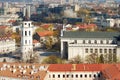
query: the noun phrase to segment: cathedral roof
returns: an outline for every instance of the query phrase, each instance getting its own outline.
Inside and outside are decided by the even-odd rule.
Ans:
[[[64,32],[63,33],[62,39],[63,38],[115,38],[119,36],[120,36],[120,33],[118,32],[93,32],[79,31],[66,31]]]

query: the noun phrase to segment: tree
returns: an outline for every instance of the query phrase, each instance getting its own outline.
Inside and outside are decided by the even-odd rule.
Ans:
[[[99,63],[104,63],[104,58],[102,53],[99,58]]]
[[[69,59],[69,63],[76,64],[82,63],[81,55],[80,57],[79,55],[75,57],[70,60]]]
[[[111,60],[113,59],[112,55],[113,57],[112,53],[109,53],[108,56],[108,63],[112,63],[113,61]]]
[[[47,37],[49,38],[47,39],[45,45],[47,49],[51,49],[53,44],[52,38],[51,37]]]
[[[5,58],[4,57],[3,62],[7,62]]]
[[[95,53],[93,53],[87,56],[86,57],[86,62],[89,63],[98,63],[99,62],[98,57],[99,56]]]
[[[113,53],[113,62],[117,62],[117,57],[116,53]]]
[[[63,62],[65,61],[60,58],[56,56],[52,55],[46,58],[41,62],[44,64],[56,64],[59,63],[57,64],[63,63],[65,63]]]
[[[30,55],[30,59],[26,61],[29,63],[39,63],[39,54],[35,53]]]

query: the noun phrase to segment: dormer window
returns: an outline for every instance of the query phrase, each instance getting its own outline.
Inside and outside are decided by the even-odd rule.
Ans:
[[[107,39],[106,44],[109,44],[109,41]]]
[[[85,40],[83,40],[83,44],[85,44]]]
[[[97,40],[96,39],[94,43],[97,44]]]
[[[103,41],[101,39],[100,43],[103,44]]]
[[[89,40],[88,43],[91,44],[91,40]]]

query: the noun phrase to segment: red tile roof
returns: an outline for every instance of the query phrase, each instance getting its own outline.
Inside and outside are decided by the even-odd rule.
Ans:
[[[58,71],[56,72],[61,71],[59,72],[66,71],[100,71],[105,68],[104,64],[51,64],[48,69],[50,71]],[[73,69],[74,67],[75,65],[75,69]]]
[[[102,72],[105,78],[109,80],[120,80],[120,64],[113,64],[106,67],[106,68],[102,70]]]
[[[48,66],[50,65],[42,64],[33,64],[19,63],[0,63],[0,76],[7,77],[16,78],[20,78],[20,79],[26,76],[28,79],[29,80],[33,77],[33,80],[38,80],[37,78],[40,77],[40,79],[39,80],[44,80],[45,77],[47,73],[47,71],[46,71]],[[25,71],[24,75],[23,72],[23,71]],[[12,71],[15,70],[15,72]],[[33,72],[33,74],[30,73]],[[33,67],[34,65],[34,69]]]
[[[7,22],[12,23],[16,22],[16,20],[10,20]]]
[[[75,25],[77,26],[81,29],[87,29],[90,28],[88,29],[96,28],[98,26],[95,24],[77,24],[79,25]]]
[[[0,26],[0,29],[4,29],[8,27],[6,26]]]
[[[53,31],[45,31],[41,32],[37,32],[38,35],[42,37],[47,36],[52,36],[53,35]]]

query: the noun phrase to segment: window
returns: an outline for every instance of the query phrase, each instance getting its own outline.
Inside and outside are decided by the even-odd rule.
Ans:
[[[95,77],[96,77],[95,73],[94,76]]]
[[[78,78],[78,75],[76,73],[76,78]]]
[[[103,44],[103,41],[101,39],[100,43]]]
[[[71,75],[72,78],[75,76]]]
[[[83,44],[85,44],[85,40],[83,40]]]
[[[27,25],[27,23],[23,24],[26,25]]]
[[[55,78],[55,75],[53,73],[53,78]]]
[[[49,75],[49,78],[51,78],[51,75]]]
[[[88,49],[85,49],[85,53],[88,53]]]
[[[89,74],[90,79],[91,78],[91,74]]]
[[[81,73],[80,78],[82,78],[82,74]]]
[[[74,40],[74,43],[77,44],[77,40]]]
[[[100,78],[100,76],[102,75],[98,74],[98,78]]]
[[[85,78],[87,78],[87,74],[85,74]]]
[[[60,78],[60,75],[58,75],[58,78]]]
[[[95,53],[98,53],[98,49],[95,49]]]
[[[31,33],[29,30],[29,35],[30,37]]]
[[[69,78],[69,74],[67,74],[67,78]]]
[[[29,26],[30,28],[30,24],[29,22]]]
[[[104,49],[104,53],[107,53],[107,49]]]
[[[25,31],[25,36],[27,36],[27,31]]]
[[[25,40],[25,44],[27,44],[27,40]]]
[[[101,48],[99,52],[102,53],[102,49]]]
[[[93,53],[93,49],[90,49],[90,53]]]
[[[63,78],[65,78],[65,75],[63,75]]]
[[[116,49],[113,49],[113,53],[116,53]]]
[[[107,39],[106,44],[109,44],[109,41]]]
[[[112,53],[112,49],[109,49],[109,53]]]
[[[91,41],[89,39],[88,43],[91,44]]]
[[[97,43],[96,39],[94,43],[97,44]]]

